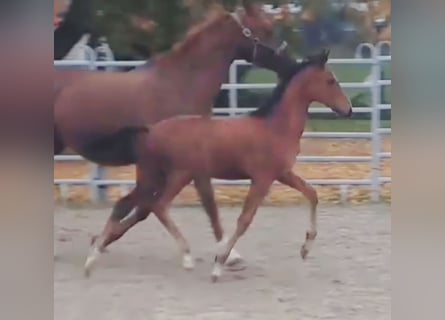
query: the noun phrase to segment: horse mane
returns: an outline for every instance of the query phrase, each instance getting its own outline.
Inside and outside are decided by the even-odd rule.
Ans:
[[[174,45],[171,51],[166,54],[169,55],[174,55],[172,56],[180,55],[188,51],[190,48],[195,47],[202,41],[203,35],[207,31],[211,28],[215,28],[217,26],[228,16],[228,12],[220,5],[215,4],[210,8],[206,14],[206,19],[203,21],[195,25],[187,32],[182,41],[179,42]]]
[[[255,110],[250,112],[248,115],[252,117],[264,118],[270,116],[273,112],[275,108],[281,100],[285,92],[287,87],[295,75],[301,72],[306,69],[309,65],[313,65],[315,63],[311,61],[304,61],[301,63],[294,62],[285,74],[281,75],[279,82],[272,92],[268,98],[260,107]]]

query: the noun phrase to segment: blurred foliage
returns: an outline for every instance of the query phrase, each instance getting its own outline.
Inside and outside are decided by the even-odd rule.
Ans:
[[[188,30],[190,26],[202,20],[210,6],[214,4],[220,4],[230,11],[241,1],[237,0],[135,0],[128,1],[118,0],[93,0],[96,12],[95,31],[92,38],[92,46],[99,36],[105,36],[117,58],[136,59],[146,59],[152,54],[169,49]],[[271,4],[280,4],[283,0],[273,0]]]
[[[134,59],[147,59],[151,54],[170,49],[172,44],[179,40],[190,26],[202,20],[210,6],[214,4],[220,4],[229,10],[233,10],[240,0],[101,0],[93,0],[97,14],[95,23],[96,31],[92,38],[93,42],[99,36],[105,36],[117,58]],[[331,24],[320,28],[330,30],[335,26],[339,26],[346,20],[352,23],[358,30],[358,38],[355,42],[369,41],[369,39],[375,38],[371,23],[375,11],[383,11],[375,9],[368,13],[364,13],[344,6],[354,0],[302,0],[296,1],[273,0],[261,2],[286,8],[283,4],[294,3],[303,7],[301,14],[295,15],[285,11],[275,17],[278,35],[288,42],[294,53],[301,53],[304,45],[300,29],[306,25],[319,21],[327,21]],[[386,9],[391,0],[380,0]],[[334,1],[338,6],[332,6]]]
[[[135,59],[141,58],[145,58],[152,52],[162,51],[168,49],[176,40],[181,31],[187,28],[187,10],[183,4],[183,0],[170,0],[166,1],[152,0],[133,0],[129,1],[115,0],[94,0],[97,14],[96,17],[96,34],[106,37],[116,56],[120,56],[131,57]]]

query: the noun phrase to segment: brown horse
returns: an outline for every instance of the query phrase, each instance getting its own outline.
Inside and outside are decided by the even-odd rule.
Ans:
[[[138,151],[137,199],[139,207],[145,209],[145,212],[153,211],[177,242],[183,256],[190,256],[190,251],[187,241],[173,222],[167,210],[175,196],[193,179],[250,179],[252,182],[233,236],[222,244],[218,250],[212,274],[212,280],[218,279],[222,271],[222,267],[238,239],[243,235],[253,219],[259,205],[267,194],[272,183],[276,180],[303,193],[310,203],[310,227],[306,234],[306,240],[301,249],[301,257],[305,259],[316,236],[316,209],[318,201],[315,189],[309,185],[292,171],[296,157],[300,149],[299,144],[304,128],[309,106],[313,102],[318,102],[326,105],[341,115],[350,117],[352,113],[351,101],[341,88],[334,75],[325,65],[328,59],[328,52],[324,50],[321,54],[310,57],[300,65],[295,63],[274,91],[271,100],[266,104],[249,115],[233,119],[213,119],[198,117],[180,118],[176,117],[162,121],[147,129],[149,134],[140,135],[139,139],[144,142],[144,147]],[[88,260],[87,269],[97,256],[97,251]],[[133,224],[128,219],[128,229]]]
[[[135,140],[138,132],[130,128],[151,124],[176,115],[195,115],[210,116],[212,112],[212,102],[220,90],[220,86],[226,79],[230,65],[236,59],[244,59],[259,66],[281,73],[292,59],[283,50],[285,42],[278,44],[273,35],[273,25],[271,21],[259,7],[252,5],[248,0],[242,0],[243,7],[232,13],[219,10],[205,22],[192,30],[183,42],[176,45],[171,51],[155,57],[151,66],[138,72],[118,73],[109,73],[85,71],[56,71],[55,96],[55,154],[60,153],[65,147],[69,147],[85,158],[101,165],[116,166],[135,164]],[[135,208],[135,189],[117,202],[105,226],[101,237],[95,237],[92,241],[100,241],[103,247],[120,237],[122,233],[121,221]],[[219,242],[223,237],[223,232],[209,179],[196,179],[194,183],[211,223],[216,238]],[[138,208],[135,216],[146,217]]]

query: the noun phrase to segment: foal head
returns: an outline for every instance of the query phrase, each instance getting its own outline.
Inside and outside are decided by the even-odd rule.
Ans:
[[[338,114],[347,117],[352,117],[352,105],[350,99],[341,87],[333,72],[326,67],[326,64],[328,60],[329,51],[324,49],[321,53],[310,57],[307,57],[304,63],[307,64],[307,70],[304,77],[302,85],[305,88],[300,92],[311,102],[318,102],[323,104],[330,108]]]

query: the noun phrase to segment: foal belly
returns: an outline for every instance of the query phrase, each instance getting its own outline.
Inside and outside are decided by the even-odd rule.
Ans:
[[[211,178],[230,180],[242,180],[251,178],[243,171],[239,169],[241,168],[235,168],[225,167],[223,168],[214,168],[214,170],[210,172],[209,176],[213,177]]]
[[[219,158],[215,158],[211,159],[207,158],[207,161],[197,161],[197,165],[192,165],[194,168],[194,175],[199,176],[201,175],[217,179],[234,180],[245,179],[249,179],[249,177],[243,168],[233,159],[225,159],[223,157]]]

